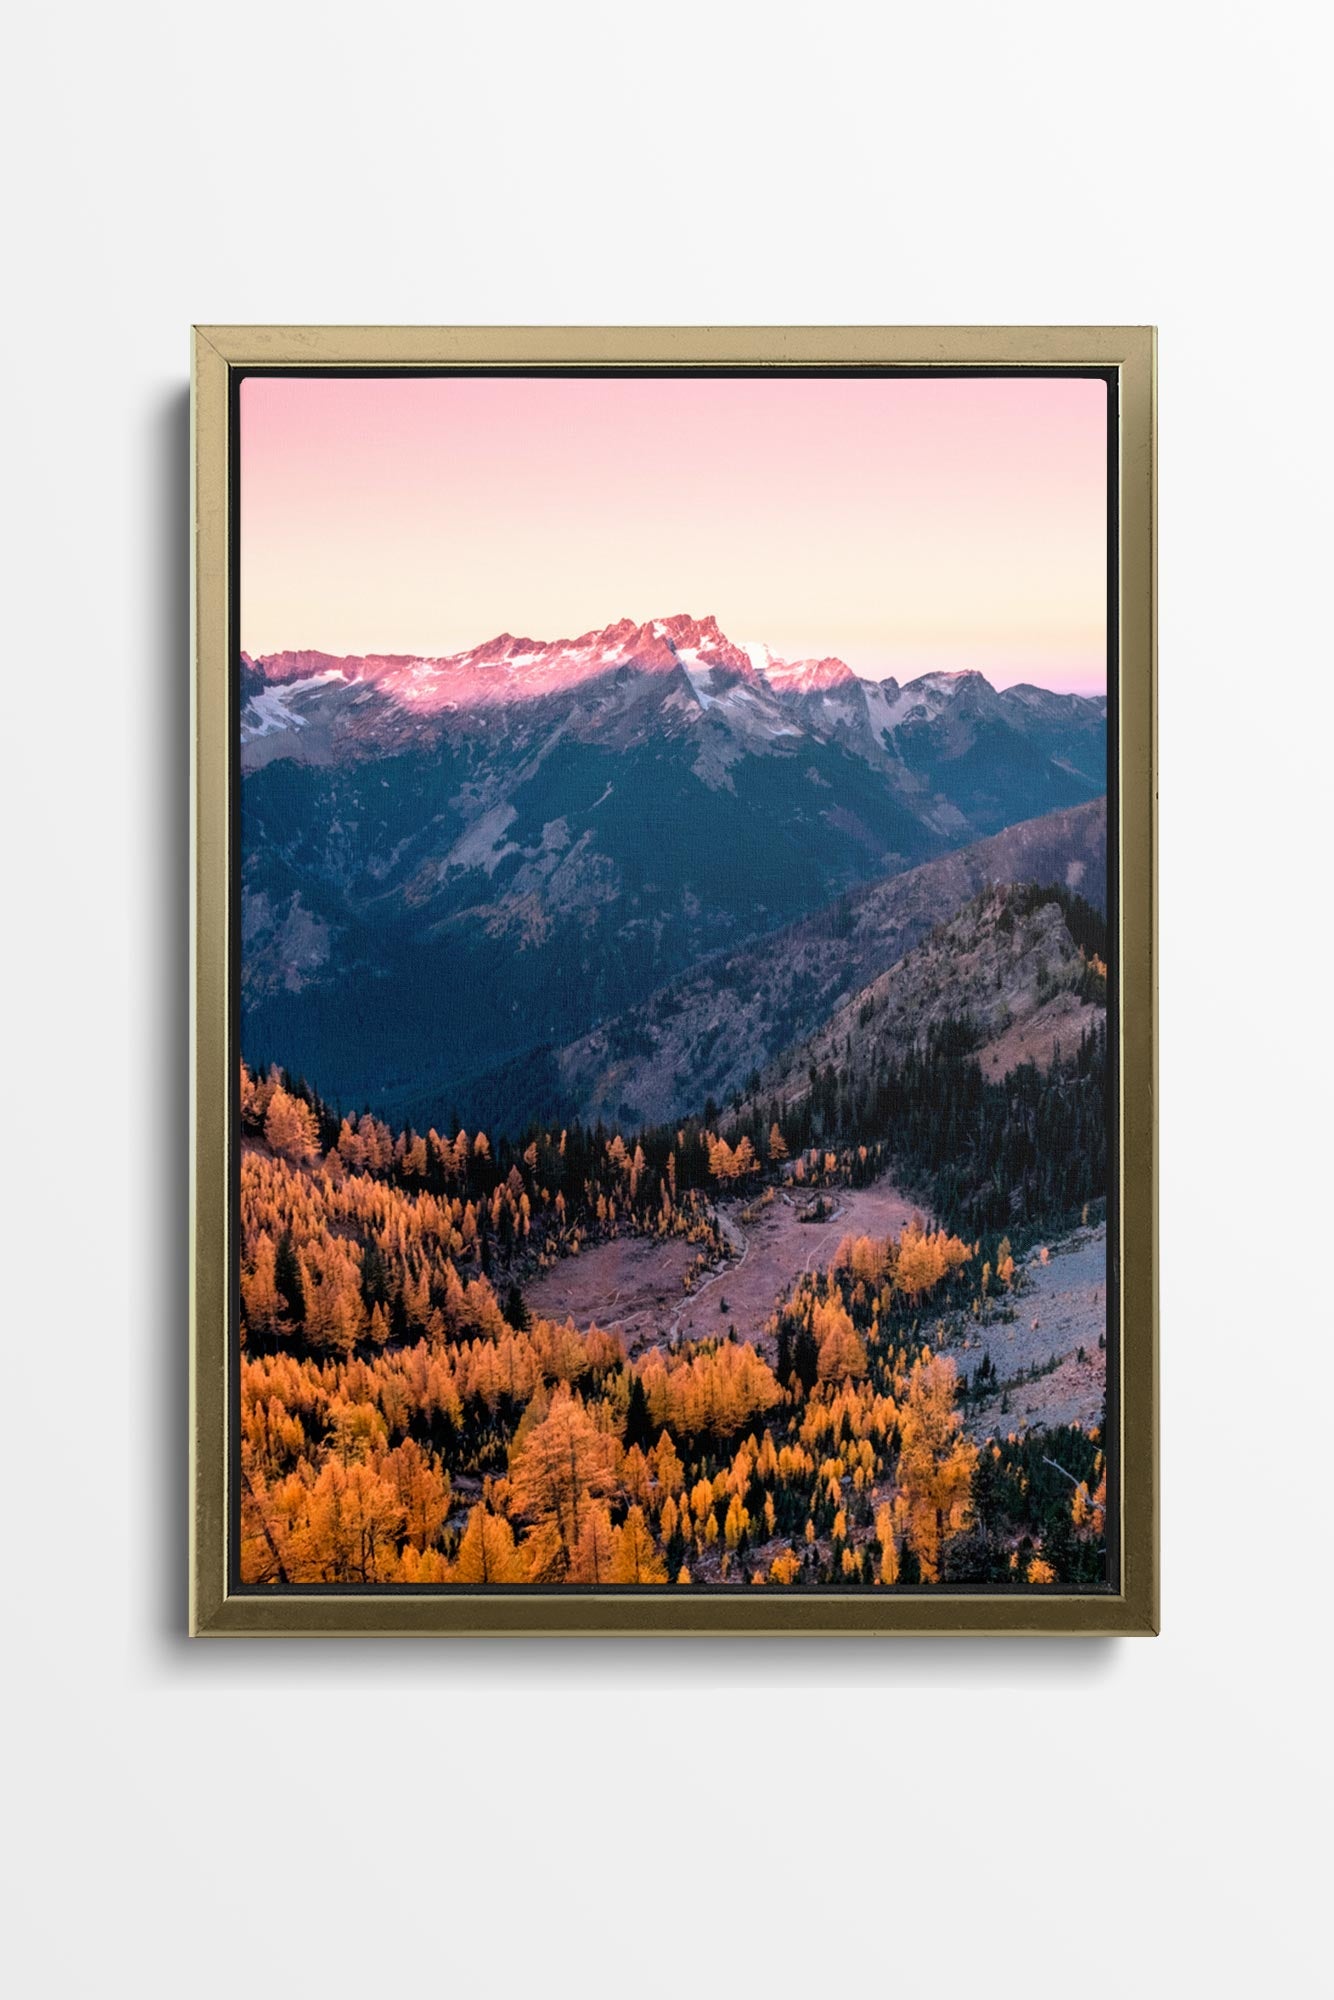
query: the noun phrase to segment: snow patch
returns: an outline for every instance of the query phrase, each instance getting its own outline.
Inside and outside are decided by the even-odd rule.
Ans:
[[[296,696],[333,681],[343,681],[341,669],[334,668],[318,674],[287,682],[268,685],[251,696],[242,714],[240,732],[243,742],[291,729],[299,730],[305,726],[305,719],[293,710],[290,704]]]
[[[679,655],[681,664],[700,705],[706,712],[721,705],[719,700],[705,684],[712,679],[712,668],[699,662],[697,653],[690,649],[685,649]]]

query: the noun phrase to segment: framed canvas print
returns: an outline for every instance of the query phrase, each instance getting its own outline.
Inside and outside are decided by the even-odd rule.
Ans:
[[[200,1633],[743,1632],[1149,1633],[1157,1630],[1154,879],[1154,341],[1151,329],[378,329],[203,327],[194,333],[195,949],[192,1629]]]

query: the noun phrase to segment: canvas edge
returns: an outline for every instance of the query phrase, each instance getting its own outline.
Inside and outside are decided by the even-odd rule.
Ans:
[[[192,1636],[819,1634],[1149,1636],[1159,1632],[1156,885],[1156,331],[1153,327],[859,328],[432,328],[195,326],[192,338],[192,880],[190,1442],[189,1630]],[[232,371],[249,367],[610,366],[1115,366],[1120,384],[1120,747],[1121,1139],[1122,1589],[1116,1596],[819,1594],[727,1596],[682,1591],[618,1597],[262,1596],[228,1590],[229,1441],[228,1354],[231,1219],[230,826],[229,391]]]
[[[1160,1628],[1159,1408],[1157,852],[1157,329],[1127,330],[1126,351],[1120,361],[1120,576],[1119,880],[1121,1273],[1121,1377],[1122,1555],[1125,1593],[1140,1630],[1156,1635]]]
[[[231,1192],[229,1114],[230,793],[232,749],[229,721],[228,484],[228,363],[206,336],[195,330],[191,359],[191,624],[194,658],[192,681],[190,1135],[190,1475],[189,1630],[193,1634],[216,1628],[227,1602],[228,1507],[228,1313]]]

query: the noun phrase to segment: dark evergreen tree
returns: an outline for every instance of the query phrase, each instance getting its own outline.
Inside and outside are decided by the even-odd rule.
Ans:
[[[287,1316],[292,1326],[298,1329],[304,1327],[306,1316],[306,1300],[300,1263],[295,1250],[290,1232],[285,1230],[279,1240],[276,1250],[274,1275],[276,1288],[286,1303]]]
[[[636,1374],[632,1379],[625,1423],[624,1437],[627,1448],[637,1446],[642,1450],[647,1450],[655,1440],[647,1398],[641,1378]]]
[[[818,1376],[819,1350],[813,1334],[808,1326],[803,1325],[798,1333],[793,1352],[792,1365],[794,1374],[808,1393],[814,1386]]]
[[[364,1246],[361,1277],[361,1286],[363,1301],[369,1312],[378,1304],[387,1309],[390,1298],[390,1274],[383,1255],[378,1245],[369,1238]]]

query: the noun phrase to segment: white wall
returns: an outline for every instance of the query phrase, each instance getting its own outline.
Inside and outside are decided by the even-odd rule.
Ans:
[[[1329,771],[1328,362],[1315,278],[1327,258],[1315,193],[1325,88],[1301,7],[726,5],[187,5],[26,7],[8,26],[4,545],[11,560],[3,679],[9,1028],[4,1372],[12,1922],[5,1952],[22,1995],[437,1991],[705,1994],[733,1990],[1102,1995],[1314,1991],[1317,1618],[1309,1594],[1327,1590],[1328,1086],[1328,832],[1314,800]],[[1162,329],[1162,773],[1164,1636],[1127,1644],[189,1645],[183,1639],[187,330],[192,321],[1158,322]]]

